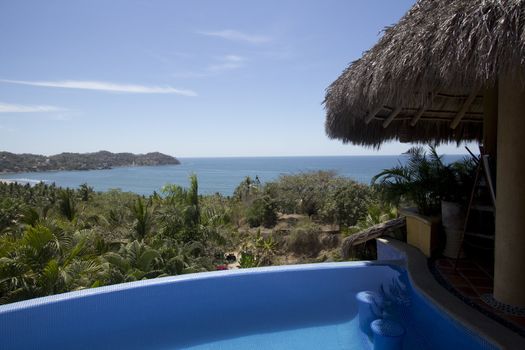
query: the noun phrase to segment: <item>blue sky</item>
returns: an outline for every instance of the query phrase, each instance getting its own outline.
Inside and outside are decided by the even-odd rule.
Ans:
[[[0,1],[0,149],[15,152],[52,154],[64,151],[89,152],[103,149],[116,152],[128,151],[138,153],[159,151],[176,156],[248,156],[398,154],[410,146],[392,142],[378,150],[348,145],[327,138],[324,131],[325,116],[322,104],[325,89],[351,61],[356,59],[376,42],[383,27],[395,23],[410,7],[415,0],[342,0],[308,1],[291,0],[243,1],[94,0]],[[446,153],[464,153],[462,148],[447,145],[440,150]]]

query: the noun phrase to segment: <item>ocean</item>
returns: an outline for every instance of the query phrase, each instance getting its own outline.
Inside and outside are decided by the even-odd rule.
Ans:
[[[197,175],[199,183],[199,193],[204,194],[220,193],[224,195],[231,195],[242,180],[247,176],[254,178],[258,176],[262,183],[277,179],[281,174],[292,174],[320,170],[334,170],[338,175],[348,177],[362,183],[369,184],[373,176],[382,170],[393,166],[405,160],[407,156],[399,156],[326,156],[304,157],[240,157],[218,158],[179,158],[182,164],[178,165],[131,167],[125,167],[101,170],[38,172],[7,174],[0,175],[0,179],[7,179],[22,182],[36,183],[42,181],[64,187],[76,188],[81,184],[86,183],[91,186],[97,191],[105,191],[111,189],[119,189],[147,195],[160,190],[165,184],[176,184],[186,187],[189,183],[188,177],[193,173]],[[462,159],[465,155],[446,155],[445,161],[450,162]]]

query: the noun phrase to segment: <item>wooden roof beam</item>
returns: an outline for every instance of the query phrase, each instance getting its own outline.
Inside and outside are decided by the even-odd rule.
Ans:
[[[426,109],[424,108],[426,107],[421,107],[416,114],[415,114],[410,123],[410,124],[413,128],[421,118]]]
[[[382,104],[381,106],[377,107],[373,110],[369,112],[369,113],[365,119],[365,124],[369,124],[371,120],[375,117],[377,113],[383,109],[383,108]]]
[[[382,126],[383,128],[387,128],[397,115],[401,112],[402,108],[403,107],[398,107],[394,109],[388,117],[383,123]]]
[[[434,93],[430,93],[428,94],[429,100],[424,103],[423,104],[419,109],[412,119],[410,123],[410,124],[413,128],[421,118],[426,110],[428,108],[426,107],[432,108],[433,101],[436,94]]]
[[[461,120],[464,116],[473,102],[477,95],[477,90],[474,90],[467,98],[464,103],[460,110],[458,112],[454,119],[450,124],[450,129],[455,129],[459,124]]]

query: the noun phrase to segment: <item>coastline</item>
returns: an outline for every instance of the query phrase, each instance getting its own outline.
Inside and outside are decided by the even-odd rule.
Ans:
[[[170,164],[148,165],[121,165],[109,167],[102,168],[80,169],[61,169],[39,170],[31,170],[14,172],[8,171],[0,171],[0,176],[10,175],[38,173],[46,173],[69,172],[86,172],[93,171],[110,170],[122,168],[139,168],[154,167],[173,166],[180,165],[183,163],[181,162],[175,164]],[[8,179],[3,179],[6,180]]]
[[[179,165],[181,162],[176,158],[172,156],[158,152],[151,152],[144,154],[135,154],[127,152],[115,153],[102,150],[97,152],[81,153],[61,152],[63,153],[48,156],[26,153],[20,154],[4,151],[0,151],[0,174],[41,172],[54,171],[77,171],[100,170],[110,170],[116,167],[149,166],[172,165]]]
[[[384,169],[397,165],[402,156],[351,156],[321,157],[314,156],[310,157],[272,157],[264,158],[258,157],[236,158],[182,158],[179,165],[170,165],[114,167],[110,169],[96,170],[53,171],[18,173],[0,173],[0,179],[23,182],[22,178],[53,183],[61,187],[75,188],[84,183],[93,187],[97,191],[105,191],[118,188],[126,192],[132,192],[144,195],[149,195],[159,190],[167,183],[187,187],[189,174],[195,173],[199,177],[199,193],[208,194],[219,193],[226,196],[231,196],[240,183],[249,175],[253,180],[257,175],[262,183],[278,179],[281,175],[294,174],[316,171],[333,171],[339,176],[351,178],[362,184],[369,184],[372,177]],[[446,157],[444,161],[454,161],[460,159],[463,155]]]

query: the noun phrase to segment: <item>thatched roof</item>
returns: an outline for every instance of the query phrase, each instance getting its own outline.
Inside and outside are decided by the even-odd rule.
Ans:
[[[384,141],[394,139],[410,142],[480,140],[482,135],[483,101],[484,89],[493,87],[499,75],[525,66],[525,0],[419,0],[396,25],[387,28],[379,42],[359,59],[348,66],[337,80],[328,87],[324,103],[327,112],[326,131],[329,137],[356,144],[378,146]]]

